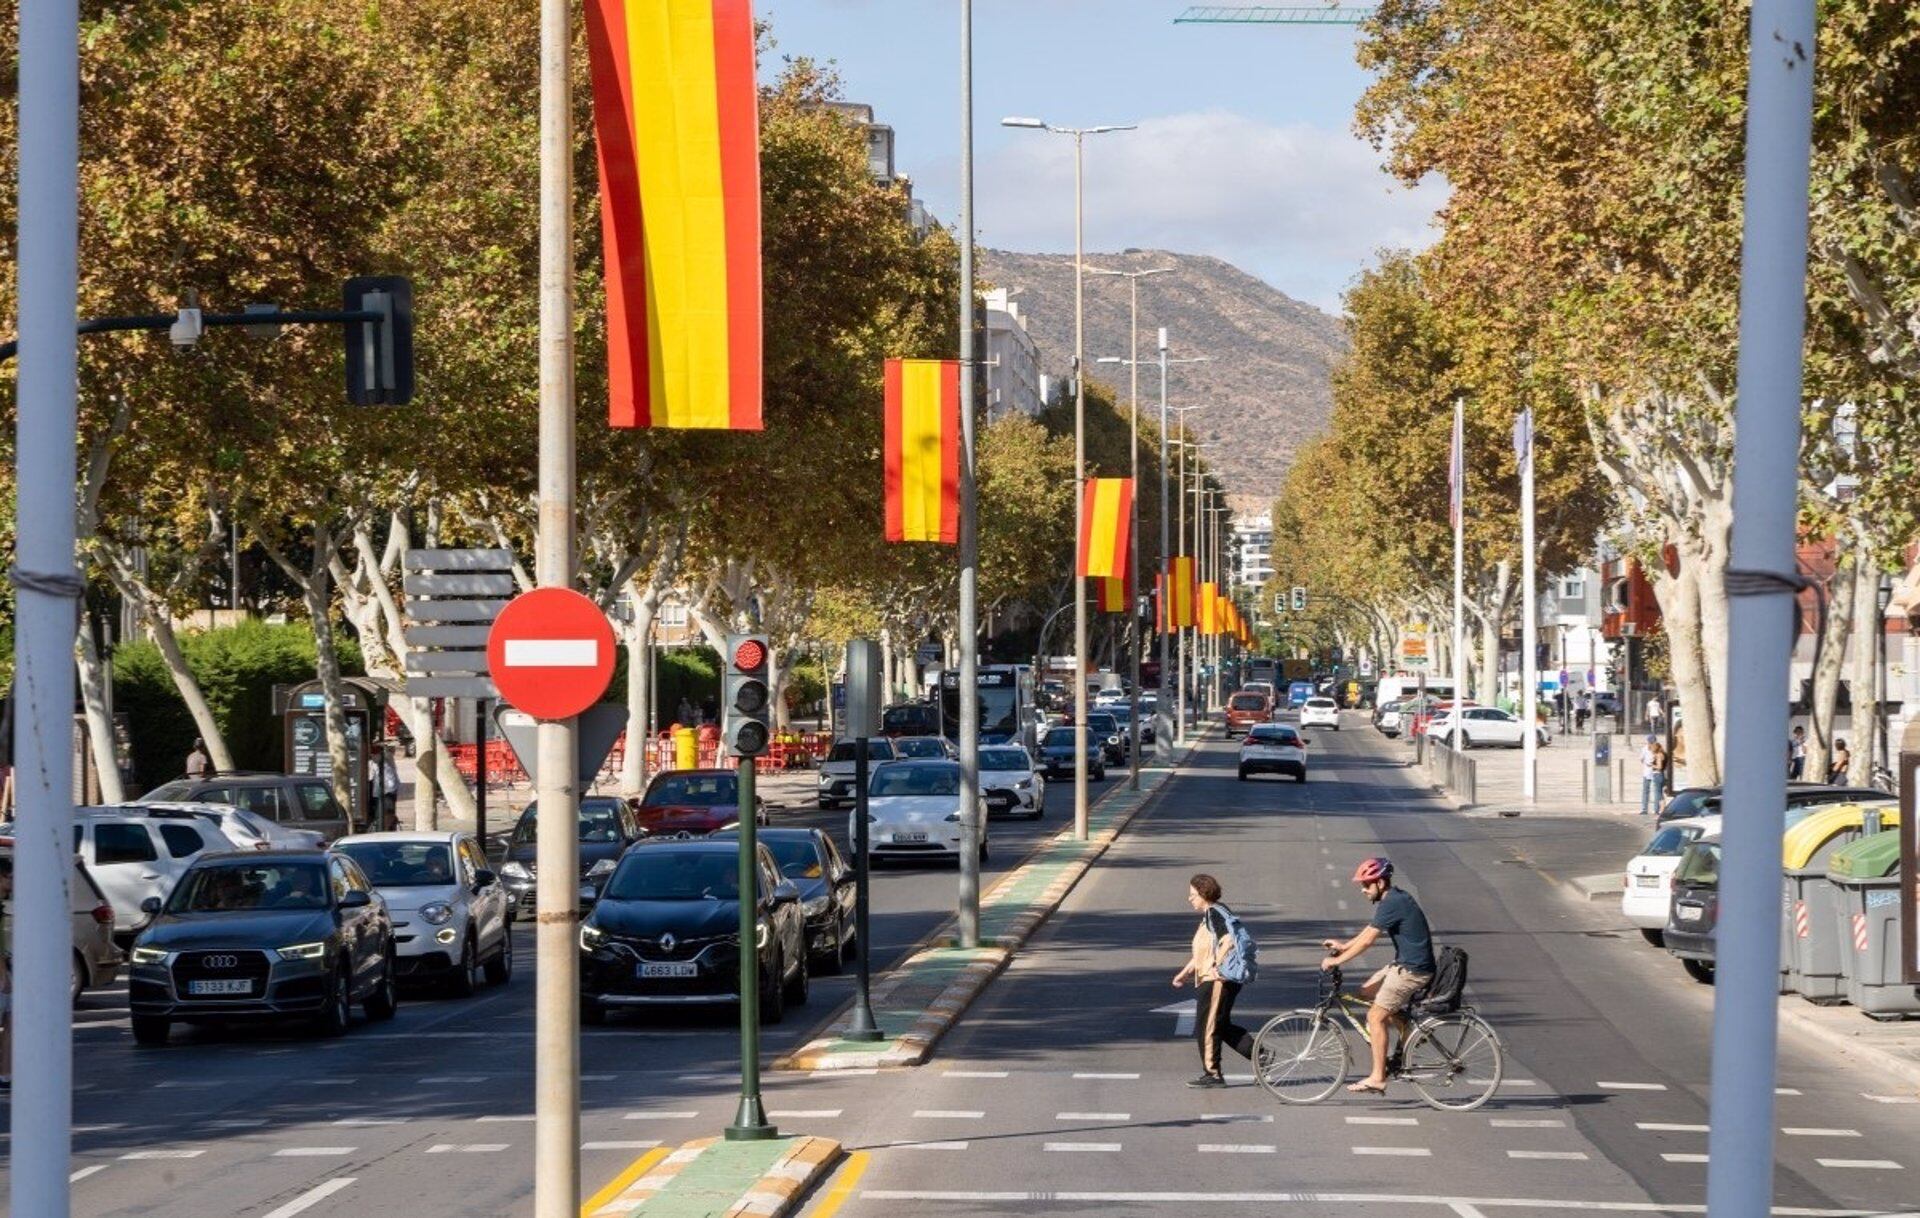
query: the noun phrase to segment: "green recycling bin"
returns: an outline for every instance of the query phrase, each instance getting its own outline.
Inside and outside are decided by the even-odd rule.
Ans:
[[[1854,803],[1823,808],[1790,827],[1783,838],[1781,990],[1799,993],[1809,1001],[1824,1005],[1846,1002],[1845,958],[1839,942],[1826,931],[1838,914],[1839,891],[1826,881],[1830,856],[1861,837],[1867,809]],[[1873,808],[1886,823],[1897,823],[1898,809]]]
[[[1847,958],[1846,998],[1861,1011],[1876,1019],[1896,1019],[1920,1014],[1920,988],[1902,982],[1899,873],[1900,853],[1898,831],[1883,831],[1864,837],[1832,854],[1827,878],[1839,897],[1839,906],[1830,929],[1832,938]]]

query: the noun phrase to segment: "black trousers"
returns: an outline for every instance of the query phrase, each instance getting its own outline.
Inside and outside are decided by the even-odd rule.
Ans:
[[[1248,1030],[1231,1022],[1232,1008],[1241,988],[1240,984],[1221,979],[1199,983],[1196,1007],[1195,1031],[1204,1071],[1210,1074],[1222,1074],[1222,1045],[1228,1045],[1242,1056],[1251,1060],[1254,1038]]]

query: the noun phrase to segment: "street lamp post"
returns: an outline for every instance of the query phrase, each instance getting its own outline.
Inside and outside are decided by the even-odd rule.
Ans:
[[[1894,590],[1892,575],[1882,573],[1876,591],[1877,621],[1877,692],[1876,705],[1880,763],[1890,771],[1891,763],[1888,705],[1890,694],[1890,683],[1887,668],[1888,653],[1887,640],[1887,617]]]
[[[1076,547],[1083,527],[1085,478],[1084,227],[1084,141],[1086,136],[1134,129],[1132,124],[1078,128],[1054,126],[1032,117],[1009,117],[1002,120],[1004,126],[1070,135],[1074,140],[1075,318],[1075,348],[1073,367],[1075,386],[1075,471],[1074,498]],[[1079,555],[1075,554],[1075,658],[1074,662],[1075,754],[1074,839],[1086,841],[1089,831],[1088,774],[1086,760],[1087,693],[1086,688],[1088,634],[1086,577],[1079,573]]]
[[[980,822],[978,752],[979,735],[977,593],[978,579],[978,539],[975,416],[975,265],[972,64],[972,1],[961,0],[961,75],[960,324],[959,347],[961,434],[958,591],[960,802],[961,843],[957,903],[958,946],[967,950],[979,947],[980,843],[985,826]]]

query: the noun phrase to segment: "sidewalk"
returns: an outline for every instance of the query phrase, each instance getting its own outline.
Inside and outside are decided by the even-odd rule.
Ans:
[[[1551,744],[1536,751],[1537,799],[1530,803],[1524,795],[1524,749],[1515,748],[1479,748],[1466,753],[1475,765],[1477,798],[1470,811],[1486,815],[1520,815],[1525,813],[1613,818],[1638,816],[1640,792],[1638,750],[1630,741],[1614,736],[1611,770],[1612,800],[1603,802],[1595,798],[1591,758],[1592,736],[1555,736]],[[1395,740],[1392,745],[1401,751],[1412,766],[1415,748]],[[1459,807],[1466,807],[1461,797],[1450,790],[1442,793]],[[1439,786],[1438,770],[1429,765],[1427,782]]]

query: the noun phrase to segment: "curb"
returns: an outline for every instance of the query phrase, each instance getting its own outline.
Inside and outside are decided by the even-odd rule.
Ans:
[[[824,1032],[774,1064],[777,1070],[816,1071],[912,1067],[926,1063],[941,1039],[1047,919],[1118,836],[1157,799],[1178,770],[1208,737],[1204,727],[1151,790],[1144,790],[1133,808],[1090,836],[1082,853],[1064,864],[1045,889],[990,942],[970,951],[937,945],[947,937],[952,922],[944,923],[869,993],[876,1008],[912,986],[929,987],[924,973],[940,974],[956,964],[953,976],[929,989],[923,1012],[904,1033],[869,1050],[833,1050],[847,1024],[847,1012],[837,1015]],[[982,894],[983,909],[995,897],[1021,883],[1041,861],[1044,846]],[[1118,785],[1101,796],[1097,806],[1127,789]]]
[[[1795,996],[1784,996],[1779,1007],[1781,1024],[1844,1054],[1858,1058],[1864,1064],[1920,1091],[1920,1061],[1877,1046],[1869,1038],[1876,1025],[1859,1016],[1863,1022],[1857,1032],[1844,1031],[1802,1009],[1807,1005]]]
[[[675,1185],[686,1171],[716,1147],[750,1147],[753,1143],[728,1143],[715,1136],[687,1142],[616,1194],[590,1211],[583,1211],[583,1218],[640,1218],[649,1213],[725,1214],[726,1218],[781,1218],[795,1211],[807,1192],[837,1164],[843,1153],[840,1143],[828,1138],[801,1136],[783,1140],[788,1144],[760,1174],[740,1188],[736,1200],[726,1200],[735,1190],[733,1183],[717,1188],[711,1183],[681,1189],[676,1196]]]
[[[1623,890],[1621,871],[1575,877],[1569,881],[1572,888],[1581,894],[1584,899],[1591,901],[1599,901],[1619,896]]]

